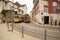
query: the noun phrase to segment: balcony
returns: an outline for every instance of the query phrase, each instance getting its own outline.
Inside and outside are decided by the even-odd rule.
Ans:
[[[53,2],[57,2],[59,0],[52,0]],[[45,1],[49,1],[47,0],[42,0]]]
[[[57,2],[59,0],[52,0],[53,2]]]
[[[0,1],[9,2],[9,0],[0,0]]]
[[[49,1],[47,0],[42,0],[45,1]]]
[[[48,5],[48,2],[47,1],[43,1],[44,6],[45,5]]]

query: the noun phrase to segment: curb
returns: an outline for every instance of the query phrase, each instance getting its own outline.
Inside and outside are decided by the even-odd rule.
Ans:
[[[44,24],[40,24],[33,21],[31,22],[39,26],[43,27],[47,27],[51,28],[60,29],[60,26],[51,25],[47,24],[46,25]]]

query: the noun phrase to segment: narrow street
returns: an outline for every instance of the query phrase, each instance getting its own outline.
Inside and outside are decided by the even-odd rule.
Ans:
[[[32,23],[14,23],[13,26],[14,29],[20,32],[22,32],[22,26],[23,28],[23,34],[26,34],[31,36],[37,38],[44,40],[45,38],[45,29],[46,31],[46,40],[60,40],[60,30],[59,29],[51,28],[46,28],[48,27],[44,28],[46,27],[41,27],[36,25]]]
[[[0,0],[0,40],[60,40],[60,0]]]

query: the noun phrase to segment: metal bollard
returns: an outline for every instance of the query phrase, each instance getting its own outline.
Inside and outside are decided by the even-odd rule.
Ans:
[[[12,33],[13,31],[13,22],[12,24]]]
[[[47,32],[45,28],[45,31],[44,34],[45,32],[44,36],[44,40],[46,40],[46,36]]]
[[[24,37],[23,31],[25,31],[23,29],[23,25],[22,28],[22,37]]]
[[[9,30],[9,23],[7,23],[7,26]]]
[[[13,24],[12,22],[11,27],[12,29],[9,28],[10,25],[7,23],[8,29],[8,31],[12,31],[13,33]]]

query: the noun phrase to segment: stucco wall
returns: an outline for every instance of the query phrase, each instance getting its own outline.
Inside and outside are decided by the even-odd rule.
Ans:
[[[23,12],[23,14],[27,14],[27,10],[26,6],[18,8],[21,9]]]
[[[6,8],[4,9],[8,10],[12,10],[13,9],[12,5],[13,7],[13,4],[14,3],[10,2],[6,4]]]
[[[2,1],[0,1],[0,13],[5,7],[5,3]]]

